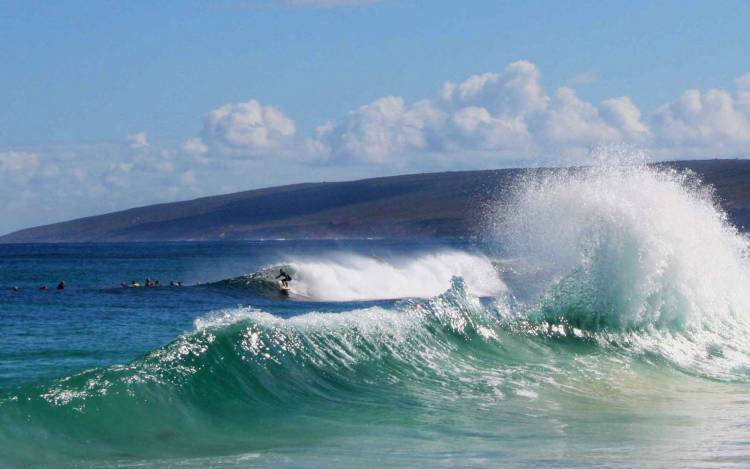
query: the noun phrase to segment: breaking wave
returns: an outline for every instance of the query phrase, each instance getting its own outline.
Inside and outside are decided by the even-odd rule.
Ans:
[[[461,277],[466,282],[469,292],[478,296],[499,296],[505,291],[505,287],[491,261],[486,256],[455,250],[443,250],[424,254],[375,257],[352,253],[335,252],[320,256],[300,256],[286,258],[280,265],[267,268],[255,273],[218,282],[217,285],[245,288],[254,293],[277,295],[279,283],[275,278],[281,267],[292,276],[291,289],[293,298],[321,301],[348,301],[432,297],[440,294],[449,288],[452,277]]]
[[[234,454],[267,447],[280,439],[306,441],[319,437],[312,427],[348,433],[340,408],[355,409],[362,428],[380,423],[384,412],[398,411],[389,418],[414,419],[413,409],[451,408],[458,401],[471,403],[472,409],[507,401],[534,402],[545,398],[554,403],[571,396],[608,401],[613,394],[631,392],[622,377],[645,367],[741,383],[750,380],[750,271],[747,239],[729,224],[710,191],[691,174],[639,165],[536,172],[519,180],[511,198],[490,216],[500,257],[448,250],[418,255],[380,258],[344,253],[314,257],[291,257],[278,262],[293,274],[293,294],[318,301],[412,298],[333,314],[325,309],[284,319],[254,307],[230,308],[196,319],[194,330],[126,365],[97,369],[26,387],[0,397],[0,448],[10,448],[4,458],[15,464],[76,464],[64,458],[76,448],[93,460],[117,454],[127,460],[129,448],[143,444],[139,456]],[[251,274],[211,285],[274,293],[276,266]],[[52,451],[38,455],[33,446],[42,439]]]
[[[596,336],[603,342],[613,342],[655,352],[679,365],[714,376],[727,376],[750,365],[750,269],[748,261],[748,239],[731,225],[717,203],[711,188],[703,186],[693,174],[643,165],[621,166],[600,166],[528,175],[520,181],[511,199],[494,214],[497,240],[517,259],[504,278],[519,301],[514,306],[514,315],[532,320],[564,324],[582,330],[603,333]]]

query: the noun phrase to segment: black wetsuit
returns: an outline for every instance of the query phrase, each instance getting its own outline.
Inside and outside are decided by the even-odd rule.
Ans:
[[[284,286],[288,286],[288,282],[292,280],[292,277],[284,271],[280,269],[280,274],[276,276],[276,280],[277,279],[281,278],[282,283]]]

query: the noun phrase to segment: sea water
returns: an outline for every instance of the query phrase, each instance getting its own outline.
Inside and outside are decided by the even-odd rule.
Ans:
[[[634,165],[539,173],[521,178],[503,203],[486,208],[484,236],[474,240],[432,241],[359,240],[321,241],[268,240],[231,243],[171,243],[3,245],[0,253],[0,467],[236,467],[278,465],[301,467],[360,466],[666,466],[747,466],[750,461],[750,273],[747,238],[730,225],[706,187],[692,175]],[[290,296],[281,295],[275,278],[281,268],[293,275]],[[120,284],[159,278],[159,288],[124,288]]]

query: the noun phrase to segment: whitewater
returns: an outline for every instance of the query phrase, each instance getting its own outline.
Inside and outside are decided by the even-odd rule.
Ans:
[[[746,436],[750,418],[750,264],[747,236],[731,225],[711,190],[693,174],[640,164],[600,164],[585,168],[527,171],[486,214],[482,239],[426,242],[364,241],[217,243],[139,247],[123,245],[88,246],[0,247],[3,265],[0,326],[6,339],[0,348],[0,466],[92,467],[405,466],[748,466],[750,459]],[[188,287],[152,291],[108,288],[145,271],[184,278]],[[46,295],[34,290],[41,268],[62,270],[73,279],[71,291]],[[281,268],[293,275],[289,298],[279,294],[276,276]],[[11,279],[22,286],[20,294],[8,291]]]

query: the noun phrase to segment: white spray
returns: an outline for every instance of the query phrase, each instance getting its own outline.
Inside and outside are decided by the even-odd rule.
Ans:
[[[348,300],[389,299],[412,297],[431,297],[441,294],[450,287],[452,277],[457,276],[463,278],[472,294],[479,296],[498,296],[505,288],[490,260],[483,256],[455,250],[446,250],[427,254],[379,258],[350,253],[336,253],[322,257],[297,257],[286,260],[295,273],[293,283],[293,293],[317,300],[343,301]]]
[[[498,212],[496,227],[499,241],[526,263],[534,287],[525,299],[532,314],[550,320],[564,320],[588,331],[652,331],[648,334],[636,334],[627,340],[658,351],[681,364],[694,363],[711,354],[735,368],[750,362],[747,352],[750,346],[750,270],[747,257],[748,240],[728,223],[725,215],[714,202],[711,191],[699,185],[691,175],[642,165],[624,166],[597,165],[591,168],[551,172],[522,180],[512,200]],[[722,353],[714,353],[718,343]]]

